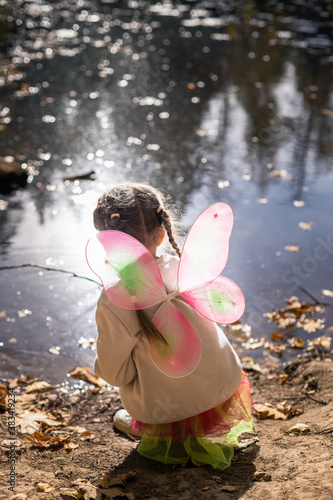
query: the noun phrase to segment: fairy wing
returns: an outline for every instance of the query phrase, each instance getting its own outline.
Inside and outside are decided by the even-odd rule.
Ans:
[[[224,203],[215,203],[207,208],[200,214],[191,227],[185,241],[181,256],[178,270],[177,287],[180,292],[192,290],[205,285],[213,281],[221,273],[225,266],[228,258],[229,250],[229,240],[233,225],[234,216],[230,206]]]
[[[235,322],[243,315],[245,308],[245,299],[241,290],[237,284],[231,280],[223,276],[218,276],[214,281],[204,286],[188,292],[183,292],[181,295],[186,301],[200,313],[207,318],[217,323],[226,324]]]
[[[168,376],[178,378],[186,376],[193,372],[199,363],[201,355],[201,340],[195,328],[175,306],[167,299],[159,308],[153,317],[152,321],[158,330],[163,333],[168,345],[156,341],[152,342],[148,342],[148,348],[151,358],[158,369]]]
[[[108,230],[97,233],[88,241],[86,249],[86,259],[91,270],[99,277],[110,300],[118,306],[132,310],[143,309],[159,303],[166,299],[167,295],[159,269],[151,253],[137,240],[124,232]]]

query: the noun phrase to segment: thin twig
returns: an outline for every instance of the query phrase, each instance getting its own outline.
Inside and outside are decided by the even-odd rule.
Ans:
[[[323,434],[331,432],[333,432],[333,427],[332,427],[325,429],[315,433],[316,434]]]
[[[309,394],[306,391],[305,393],[306,397],[307,397],[315,402],[319,403],[323,405],[327,405],[328,403],[328,402],[321,399],[317,399],[313,397]]]
[[[320,301],[309,292],[303,287],[301,285],[297,285],[298,289],[300,290],[309,297],[315,302],[315,305],[322,305],[329,306],[333,306],[333,304],[331,303],[326,302],[322,302]]]
[[[14,265],[4,266],[0,267],[0,271],[2,270],[6,270],[22,268],[29,267],[37,268],[49,271],[54,271],[72,275],[72,277],[83,279],[90,281],[99,285],[101,284],[93,279],[83,276],[77,274],[73,272],[62,269],[57,268],[53,268],[41,265],[29,263],[24,263],[26,264]]]

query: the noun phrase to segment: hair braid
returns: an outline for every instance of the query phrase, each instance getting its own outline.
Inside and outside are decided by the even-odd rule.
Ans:
[[[120,184],[107,188],[105,192],[100,195],[93,216],[95,226],[99,231],[112,230],[118,230],[126,233],[137,239],[148,249],[155,246],[159,240],[162,227],[166,230],[170,244],[179,257],[180,251],[173,235],[177,232],[176,212],[172,207],[165,211],[165,196],[161,191],[143,183],[130,182],[125,184]],[[154,325],[146,314],[144,310],[137,310],[136,314],[141,328],[148,341],[161,343],[165,349],[169,345],[165,338]]]
[[[163,209],[162,218],[163,226],[167,232],[169,240],[170,243],[173,248],[178,256],[179,258],[181,254],[181,253],[179,248],[174,238],[172,231],[172,227],[169,214],[165,211]]]

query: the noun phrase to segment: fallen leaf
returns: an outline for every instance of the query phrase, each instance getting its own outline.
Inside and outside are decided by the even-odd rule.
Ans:
[[[321,291],[323,295],[330,297],[333,297],[333,291],[328,289],[322,289]]]
[[[31,383],[25,387],[25,392],[28,394],[33,393],[37,392],[35,393],[45,392],[53,389],[53,386],[48,383],[49,382],[43,381],[38,381]]]
[[[207,491],[211,488],[208,486],[206,486],[202,488],[202,491]]]
[[[78,479],[72,484],[77,487],[77,489],[78,493],[82,496],[84,496],[84,500],[102,500],[102,494],[100,490],[94,486],[86,479]]]
[[[42,483],[37,483],[37,490],[38,492],[42,492],[49,493],[55,490],[55,487],[52,486],[46,483],[44,483],[40,482]]]
[[[253,475],[252,480],[252,481],[261,482],[267,482],[272,480],[271,474],[270,474],[266,472],[257,472]]]
[[[0,318],[6,317],[6,312],[7,311],[4,310],[0,311]]]
[[[48,434],[43,434],[38,431],[37,431],[33,433],[32,437],[28,436],[24,436],[25,440],[30,443],[36,446],[43,448],[61,447],[62,446],[68,441],[66,439],[62,440],[59,436],[53,437]]]
[[[279,355],[280,357],[286,348],[286,346],[281,344],[269,343],[264,347],[268,347],[269,351],[271,354],[274,353]]]
[[[272,177],[277,177],[282,178],[289,179],[292,177],[288,174],[287,170],[274,170],[268,174]]]
[[[299,200],[295,200],[293,203],[295,207],[303,207],[305,203],[304,201]]]
[[[22,310],[18,310],[16,314],[18,317],[22,318],[32,314],[32,311],[28,310],[29,309],[24,309]]]
[[[333,110],[328,109],[326,108],[322,108],[321,112],[325,115],[332,117],[333,117]]]
[[[1,446],[5,447],[6,448],[12,448],[14,445],[16,449],[17,448],[22,446],[22,443],[18,440],[3,440],[1,444]]]
[[[282,375],[281,375],[279,379],[279,383],[282,385],[283,384],[288,380],[289,376],[290,375],[284,374]]]
[[[259,364],[255,363],[255,362],[252,357],[245,357],[241,359],[241,364],[242,362],[243,369],[248,371],[252,370],[259,373],[263,373],[263,369],[261,368]]]
[[[236,487],[231,485],[225,485],[221,487],[220,490],[223,491],[227,491],[232,492],[236,490]]]
[[[69,442],[64,444],[64,449],[70,450],[78,448],[80,446],[76,443],[72,442]]]
[[[298,337],[294,337],[290,339],[288,339],[288,343],[289,343],[291,347],[296,348],[303,348],[304,344],[304,340],[302,338]]]
[[[86,432],[86,428],[79,426],[69,426],[67,427],[69,431],[73,432],[77,432],[78,434],[82,434]]]
[[[106,382],[96,375],[92,374],[88,368],[86,367],[81,367],[77,366],[68,374],[74,378],[79,378],[85,381],[93,384],[98,387],[102,387],[106,385]]]
[[[310,427],[306,424],[298,423],[293,426],[286,431],[288,433],[296,433],[294,434],[301,433],[305,433],[310,431]]]
[[[45,424],[49,426],[56,426],[61,425],[61,422],[56,421],[56,419],[51,415],[41,412],[35,412],[26,410],[21,414],[17,416],[16,423],[17,427],[20,427],[22,433],[32,434],[39,430],[41,423]]]
[[[256,436],[255,436],[251,438],[244,439],[238,443],[239,444],[235,446],[235,449],[240,450],[245,449],[250,446],[256,443],[257,442],[259,442],[259,438]]]
[[[8,342],[11,343],[17,343],[17,339],[13,337],[9,339]]]
[[[75,490],[73,489],[69,489],[71,490],[66,490],[62,491],[59,493],[62,500],[77,500],[80,498],[80,494]]]
[[[60,354],[60,347],[51,347],[50,349],[49,347],[49,351],[51,354],[58,355]]]
[[[114,477],[108,476],[110,475],[105,475],[101,478],[97,480],[100,485],[104,488],[109,488],[110,486],[119,485],[126,485],[126,481],[131,478],[133,478],[136,474],[136,472],[130,471],[128,473],[118,474]]]
[[[247,349],[254,350],[264,346],[266,342],[266,340],[264,339],[259,340],[261,341],[253,342],[253,341],[251,342],[252,338],[250,341],[246,342],[244,346],[246,350]]]
[[[311,224],[307,222],[299,222],[298,226],[302,229],[305,230],[309,230],[307,231],[311,230]]]
[[[331,337],[327,336],[322,336],[309,342],[309,345],[319,345],[327,349],[330,349],[331,345]]]
[[[277,334],[276,332],[272,332],[271,337],[273,341],[278,340],[282,340],[284,338],[283,334],[279,333]]]
[[[298,245],[287,245],[286,247],[285,245],[285,250],[291,252],[298,252],[300,248],[300,246]]]
[[[254,414],[260,419],[275,419],[275,420],[279,419],[283,420],[287,419],[287,416],[283,413],[269,406],[262,404],[255,404],[254,407]]]
[[[287,416],[288,419],[293,417],[293,416],[302,414],[303,412],[303,410],[301,410],[294,408],[289,404],[288,405],[286,401],[281,401],[283,402],[279,403],[278,404],[276,407],[277,410],[283,413]]]
[[[267,204],[268,202],[267,198],[258,198],[257,201],[258,203],[263,204]]]
[[[4,411],[6,411],[7,407],[7,400],[8,388],[9,388],[7,383],[6,387],[4,384],[1,384],[0,387],[0,408]]]
[[[4,200],[0,200],[0,211],[4,211],[7,210],[8,206],[8,202]]]
[[[321,321],[322,320],[315,319],[314,319],[306,321],[303,325],[299,325],[304,327],[302,328],[309,333],[311,333],[318,329],[322,330],[324,327],[324,326]]]

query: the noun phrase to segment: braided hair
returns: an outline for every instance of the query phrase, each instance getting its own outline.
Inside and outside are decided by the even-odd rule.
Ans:
[[[126,233],[135,238],[149,249],[153,247],[157,244],[161,234],[161,229],[165,229],[170,244],[175,253],[180,257],[180,251],[174,235],[176,234],[176,220],[173,209],[166,208],[166,202],[165,197],[161,191],[146,184],[130,182],[125,184],[119,184],[109,188],[104,192],[100,196],[93,214],[94,225],[99,231],[110,230],[118,230]],[[157,341],[167,346],[165,338],[151,322],[143,310],[136,311],[141,328],[149,341]]]

